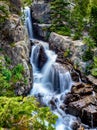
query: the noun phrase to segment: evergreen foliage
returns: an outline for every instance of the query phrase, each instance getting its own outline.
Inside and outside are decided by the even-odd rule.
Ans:
[[[67,7],[69,6],[69,3],[63,0],[53,0],[51,3],[51,15],[52,25],[50,30],[59,33],[57,34],[66,35],[70,35],[70,29],[67,23],[68,20],[70,16],[70,11]]]
[[[91,71],[91,72],[93,76],[97,77],[97,56],[94,56],[93,60],[94,58],[94,62],[93,67]]]
[[[83,61],[88,61],[93,59],[93,56],[94,54],[92,49],[95,48],[95,44],[97,44],[93,41],[95,40],[93,40],[89,37],[85,37],[83,41],[87,46],[86,45],[86,49],[82,57]]]
[[[26,98],[18,97],[13,97],[9,98],[5,97],[0,97],[0,125],[1,129],[2,127],[4,128],[8,128],[12,130],[40,130],[38,129],[47,130],[54,130],[54,125],[57,118],[56,116],[51,113],[53,112],[50,112],[49,108],[46,108],[38,107],[38,103],[36,101],[33,97],[24,97]]]

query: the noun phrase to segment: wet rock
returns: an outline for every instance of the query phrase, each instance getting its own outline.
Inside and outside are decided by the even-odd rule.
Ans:
[[[34,23],[33,26],[34,32],[36,36],[44,39],[47,40],[48,37],[50,32],[49,29],[51,25],[52,24],[44,24]]]
[[[72,94],[67,94],[64,100],[65,105],[66,104],[68,104],[73,101],[74,101],[73,96]]]
[[[54,106],[56,106],[56,104],[54,100],[50,100],[50,104]]]
[[[47,57],[45,52],[43,46],[40,45],[40,47],[38,59],[38,68],[42,69],[41,68],[43,67],[47,60]]]
[[[56,109],[57,107],[56,103],[57,105],[57,99],[53,97],[49,102],[49,103],[51,106],[52,110]]]
[[[60,108],[64,111],[66,110],[66,106],[67,105],[63,104],[59,106],[61,107]]]
[[[77,130],[80,126],[79,122],[77,121],[73,122],[73,124],[71,126],[72,130]]]

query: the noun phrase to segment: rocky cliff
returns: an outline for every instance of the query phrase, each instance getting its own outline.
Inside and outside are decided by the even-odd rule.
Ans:
[[[49,29],[51,25],[50,14],[50,6],[49,1],[44,0],[38,1],[34,0],[34,1],[31,8],[32,10],[33,26],[36,38],[37,37],[38,37],[42,38],[46,40],[49,34]]]
[[[10,67],[12,68],[17,65],[20,64],[22,64],[24,67],[24,77],[26,78],[27,82],[27,84],[21,83],[21,81],[15,84],[14,83],[15,91],[16,95],[27,95],[31,88],[31,77],[29,60],[30,48],[30,43],[28,39],[28,36],[27,31],[23,24],[19,15],[21,12],[20,8],[21,8],[20,0],[19,0],[16,2],[12,0],[10,2],[10,4],[6,4],[5,9],[7,6],[7,10],[9,13],[9,15],[7,19],[5,19],[5,21],[1,23],[0,28],[1,29],[0,32],[0,47],[2,51],[0,51],[0,57],[5,57],[0,59],[4,59],[6,57],[11,60],[11,62]]]

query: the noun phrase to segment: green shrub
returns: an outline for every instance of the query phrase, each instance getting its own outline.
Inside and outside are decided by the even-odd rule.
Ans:
[[[38,129],[47,130],[54,130],[54,125],[56,121],[57,117],[50,112],[49,108],[43,108],[39,107],[37,102],[36,101],[33,97],[24,97],[26,98],[18,97],[14,97],[10,98],[4,97],[0,97],[0,127],[9,128],[13,130],[40,130]],[[48,122],[48,126],[46,123],[44,122]]]
[[[91,74],[95,77],[97,77],[97,68],[93,68],[91,72]]]
[[[14,67],[12,72],[15,76],[17,73],[23,73],[24,69],[24,68],[22,64],[18,64],[18,65]]]
[[[91,71],[91,74],[96,77],[97,77],[97,57],[94,56],[93,61],[94,59],[93,67]]]
[[[6,5],[1,2],[0,3],[0,23],[4,23],[6,19],[7,19],[9,15],[9,11],[7,10]]]
[[[5,80],[7,80],[9,82],[11,80],[12,74],[10,70],[5,68],[6,69],[2,69],[2,73],[5,78]]]
[[[68,22],[69,17],[70,15],[70,11],[68,7],[69,5],[69,3],[63,0],[52,0],[51,5],[51,15],[52,25],[50,29],[50,31],[53,31],[61,35],[69,35],[70,37],[70,29],[68,25],[64,25],[64,21],[67,22]]]
[[[83,61],[88,61],[93,59],[93,55],[94,55],[93,51],[92,51],[88,49],[86,49],[86,50],[82,56]]]
[[[92,49],[94,48],[96,43],[93,41],[95,40],[93,40],[89,37],[85,37],[83,41],[86,45],[86,49],[83,55],[82,56],[83,61],[86,61],[94,59],[93,58],[94,53]]]
[[[0,64],[0,84],[1,82],[0,87],[0,95],[3,96],[12,96],[13,95],[14,97],[14,90],[17,82],[21,83],[20,84],[19,88],[20,87],[24,85],[27,85],[28,81],[24,75],[25,71],[24,73],[24,68],[22,64],[19,64],[14,67],[11,69],[9,69],[9,65],[10,66],[9,64],[8,66],[6,61],[5,66],[1,63]]]
[[[64,57],[69,57],[70,55],[70,50],[71,49],[67,48],[64,53]]]
[[[90,34],[93,39],[95,40],[96,44],[97,47],[97,23],[96,23],[94,24],[93,24],[90,30]]]
[[[80,39],[82,35],[81,32],[77,31],[79,32],[75,32],[73,37],[71,38],[74,40],[79,40]]]
[[[9,57],[5,55],[4,57],[7,64],[11,64],[11,60],[10,57]]]

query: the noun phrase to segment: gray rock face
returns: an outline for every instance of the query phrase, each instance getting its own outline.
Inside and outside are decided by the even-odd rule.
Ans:
[[[1,38],[2,40],[6,40],[6,42],[11,43],[9,44],[16,42],[26,39],[24,38],[27,37],[27,33],[25,33],[25,30],[23,25],[22,24],[19,16],[15,14],[12,14],[10,18],[7,20],[3,26],[2,31],[1,29],[0,33],[2,37]]]
[[[33,24],[34,28],[35,35],[37,35],[38,36],[46,39],[49,34],[49,29],[51,25],[52,24],[41,24],[35,23]]]
[[[29,61],[30,47],[30,43],[28,39],[28,36],[27,31],[23,25],[22,24],[20,19],[18,15],[14,14],[12,14],[8,20],[4,23],[3,27],[0,31],[1,39],[0,44],[1,42],[0,46],[4,51],[5,54],[10,58],[12,62],[11,66],[13,67],[18,64],[22,64],[24,67],[25,72],[24,73],[24,77],[26,78],[27,82],[27,84],[25,84],[21,82],[20,82],[16,84],[15,85],[15,91],[17,95],[27,95],[31,88],[32,87],[31,82],[31,77],[29,65]]]
[[[19,95],[24,95],[28,93],[31,88],[30,79],[31,81],[30,69],[28,65],[29,63],[28,64],[29,60],[29,47],[30,43],[25,41],[21,41],[17,42],[13,45],[15,46],[12,46],[8,45],[4,46],[5,51],[6,49],[6,53],[8,56],[8,58],[9,56],[12,62],[13,67],[14,66],[18,64],[22,64],[24,66],[24,70],[25,70],[24,76],[27,80],[27,85],[21,84],[20,82],[17,86],[16,84],[16,94]],[[21,86],[23,87],[20,87]]]
[[[40,23],[50,23],[50,13],[49,15],[50,10],[50,6],[47,2],[46,4],[45,1],[41,0],[43,1],[39,1],[39,2],[34,0],[32,7],[33,12],[32,13],[33,18]]]
[[[49,41],[51,49],[55,50],[56,52],[56,54],[57,52],[60,58],[60,54],[62,58],[64,61],[65,55],[65,54],[67,51],[68,49],[69,53],[69,57],[71,61],[71,63],[72,61],[75,67],[76,65],[79,69],[80,70],[83,72],[87,71],[86,70],[86,66],[87,67],[89,63],[90,65],[90,61],[88,62],[83,62],[82,57],[83,54],[86,48],[86,45],[84,44],[79,40],[73,41],[70,37],[66,36],[59,35],[55,33],[52,32],[50,36]]]
[[[49,33],[49,27],[51,26],[50,23],[51,23],[50,18],[50,6],[49,1],[43,0],[41,0],[37,1],[39,0],[34,0],[33,4],[31,10],[32,8],[32,15],[34,23],[33,21],[33,27],[35,35],[36,36],[40,37],[46,40],[47,37]]]

